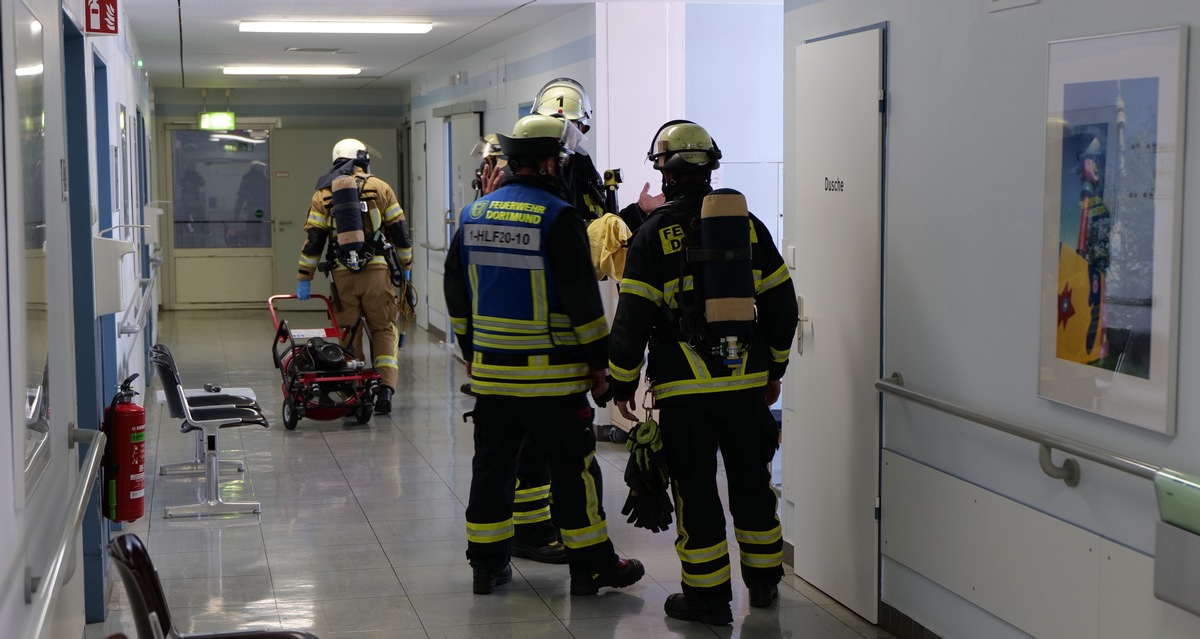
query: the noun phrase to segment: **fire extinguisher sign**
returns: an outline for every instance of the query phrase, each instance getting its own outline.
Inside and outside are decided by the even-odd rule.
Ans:
[[[85,32],[89,35],[118,35],[117,0],[85,0]]]

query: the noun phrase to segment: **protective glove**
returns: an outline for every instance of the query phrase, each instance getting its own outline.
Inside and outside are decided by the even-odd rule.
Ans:
[[[628,516],[627,522],[637,527],[646,529],[656,533],[667,530],[672,520],[673,507],[666,490],[651,490],[644,481],[635,458],[631,455],[627,463],[625,479],[630,491],[620,514]]]
[[[311,282],[308,280],[299,280],[297,284],[296,295],[299,300],[309,300],[311,296]]]

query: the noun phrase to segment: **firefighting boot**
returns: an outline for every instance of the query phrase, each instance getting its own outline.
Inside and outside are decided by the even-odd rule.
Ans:
[[[664,606],[664,611],[670,618],[689,621],[699,621],[708,625],[730,625],[733,619],[729,602],[690,602],[683,593],[673,593],[666,599]]]
[[[483,565],[473,566],[473,593],[482,595],[492,594],[496,586],[507,584],[512,581],[512,571],[511,564],[506,564],[503,568],[498,571],[492,568]]]
[[[595,595],[601,587],[623,588],[638,582],[645,573],[645,567],[636,559],[619,559],[610,567],[595,573],[571,573],[570,595]]]
[[[380,385],[377,389],[374,406],[375,413],[390,413],[392,409],[392,405],[393,389],[387,386]]]
[[[761,608],[767,608],[772,606],[773,602],[779,598],[778,585],[770,584],[772,585],[749,585],[749,602],[752,607]]]

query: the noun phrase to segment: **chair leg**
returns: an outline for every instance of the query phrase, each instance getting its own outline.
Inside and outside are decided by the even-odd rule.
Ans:
[[[261,513],[261,502],[225,502],[220,496],[219,475],[220,470],[218,429],[214,428],[212,432],[205,432],[206,450],[206,499],[196,504],[165,507],[164,518],[184,516],[226,515]]]
[[[206,471],[206,464],[205,437],[202,430],[196,430],[196,456],[194,461],[182,462],[159,465],[159,475],[186,474],[201,473]],[[239,460],[220,460],[220,472],[245,472],[245,463]]]

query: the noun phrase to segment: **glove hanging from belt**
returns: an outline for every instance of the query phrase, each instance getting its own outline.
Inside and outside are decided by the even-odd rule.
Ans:
[[[649,418],[631,430],[626,446],[630,453],[624,477],[630,492],[620,514],[629,516],[627,521],[635,526],[657,532],[667,530],[672,520],[673,505],[669,493],[670,479],[660,432],[657,423]]]

